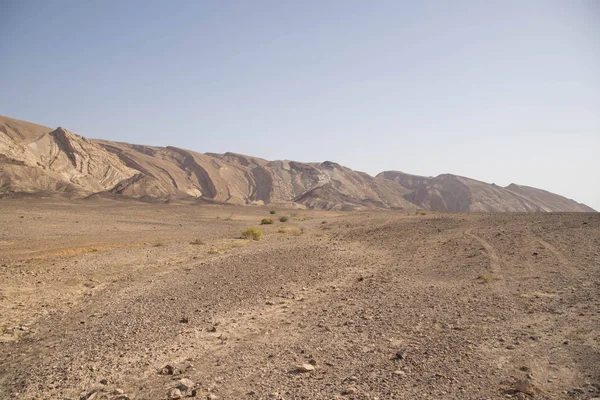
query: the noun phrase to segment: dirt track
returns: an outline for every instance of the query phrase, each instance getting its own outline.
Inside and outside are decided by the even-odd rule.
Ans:
[[[240,231],[270,215],[267,208],[205,205],[96,201],[2,200],[0,218],[0,399],[126,399],[164,399],[183,376],[194,381],[198,398],[243,399],[483,399],[528,398],[527,392],[539,399],[589,399],[600,396],[600,214],[418,214],[402,212],[343,213],[279,210],[275,216],[290,215],[290,221],[262,227],[266,235],[260,242],[238,239]],[[303,235],[277,232],[283,226],[303,227]],[[314,363],[314,372],[295,372],[296,365]],[[158,373],[166,364],[175,367],[174,375]],[[189,244],[197,238],[204,244]]]

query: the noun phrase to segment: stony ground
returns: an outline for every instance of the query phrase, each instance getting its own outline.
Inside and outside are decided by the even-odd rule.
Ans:
[[[161,399],[193,396],[206,399],[589,399],[600,397],[600,214],[418,214],[402,212],[344,213],[278,210],[276,216],[289,215],[289,222],[261,226],[265,237],[259,241],[240,239],[240,231],[270,216],[267,208],[188,204],[152,204],[103,200],[64,202],[41,200],[2,200],[0,216],[0,399]]]

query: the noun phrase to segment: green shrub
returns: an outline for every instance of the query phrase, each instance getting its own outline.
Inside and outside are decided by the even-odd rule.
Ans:
[[[260,240],[263,236],[263,231],[255,227],[251,227],[247,229],[242,231],[242,237],[246,239]]]
[[[269,224],[273,224],[273,220],[270,218],[264,218],[262,219],[260,224],[263,225]]]
[[[286,216],[281,216],[279,219],[280,222],[286,222],[290,219]]]
[[[272,215],[276,214],[276,211],[275,210],[271,210],[270,213]]]

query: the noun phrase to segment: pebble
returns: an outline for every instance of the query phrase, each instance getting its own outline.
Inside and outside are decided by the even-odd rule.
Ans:
[[[161,369],[160,374],[165,375],[173,375],[174,371],[174,367],[168,364]]]
[[[355,394],[357,393],[357,389],[353,387],[348,387],[350,388],[346,388],[342,393],[344,395],[350,395]]]
[[[395,358],[401,360],[405,359],[406,357],[407,349],[405,348],[401,348],[403,349],[398,349],[395,354]]]
[[[170,389],[168,393],[168,398],[171,399],[180,399],[182,398],[182,394],[180,390],[176,388],[172,388],[174,389]]]
[[[194,384],[194,382],[187,378],[184,378],[179,380],[177,388],[184,392],[188,391],[189,389],[193,388]]]
[[[404,376],[407,374],[403,371],[401,370],[397,370],[392,373],[395,375],[400,376]]]
[[[299,372],[303,373],[310,372],[315,370],[315,368],[313,365],[306,363],[301,365],[300,365],[295,368],[296,371]]]

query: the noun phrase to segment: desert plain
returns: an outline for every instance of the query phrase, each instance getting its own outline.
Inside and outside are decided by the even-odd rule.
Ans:
[[[587,399],[600,398],[600,213],[439,213],[419,211],[324,211],[213,204],[182,200],[165,203],[99,198],[80,200],[25,198],[0,199],[0,399],[160,399],[193,397],[203,399]],[[241,231],[255,225],[265,233],[261,240],[242,239]],[[274,224],[259,225],[262,218],[273,218]]]

